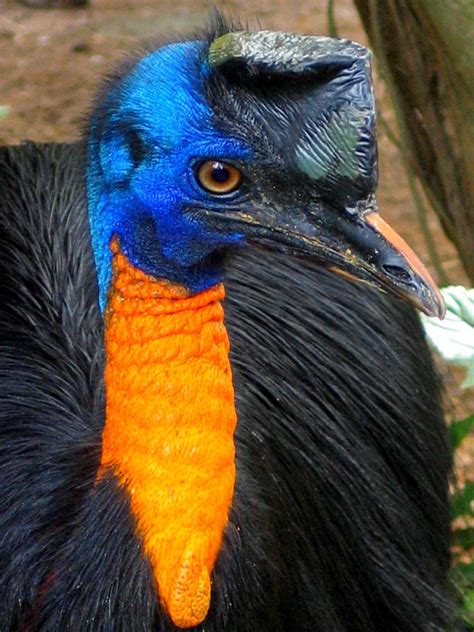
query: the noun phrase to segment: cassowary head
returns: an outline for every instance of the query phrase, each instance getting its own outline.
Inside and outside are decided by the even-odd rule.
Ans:
[[[98,271],[101,306],[103,310],[111,277],[110,240],[116,235],[127,258],[143,272],[184,285],[191,292],[199,292],[222,280],[224,254],[232,247],[250,244],[307,258],[357,279],[373,284],[413,303],[428,314],[443,315],[443,302],[427,272],[408,246],[378,217],[374,195],[377,179],[374,103],[370,72],[370,54],[365,48],[350,41],[267,32],[232,32],[202,41],[191,41],[169,44],[143,57],[110,85],[91,118],[89,134],[89,165],[88,182],[91,230]]]

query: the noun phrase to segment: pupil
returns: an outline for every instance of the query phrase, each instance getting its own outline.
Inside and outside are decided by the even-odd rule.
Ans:
[[[223,184],[228,181],[230,177],[230,173],[227,167],[220,163],[214,163],[211,174],[213,179],[216,183]]]

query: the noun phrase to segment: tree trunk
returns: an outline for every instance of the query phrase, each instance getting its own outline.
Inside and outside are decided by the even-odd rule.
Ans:
[[[474,12],[474,2],[469,0],[354,0],[379,62],[393,99],[402,136],[412,168],[419,179],[447,235],[455,245],[471,282],[474,283]]]

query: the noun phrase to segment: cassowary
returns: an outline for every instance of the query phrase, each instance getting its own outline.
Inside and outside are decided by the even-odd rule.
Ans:
[[[221,20],[208,35],[166,44],[131,61],[108,82],[93,109],[84,142],[67,145],[26,144],[1,150],[0,159],[0,358],[1,402],[0,621],[2,631],[168,631],[187,628],[209,632],[359,632],[447,630],[452,616],[446,583],[449,560],[448,480],[451,463],[440,403],[440,388],[414,308],[381,292],[380,288],[432,314],[442,314],[442,300],[419,260],[375,212],[376,156],[369,54],[362,46],[343,40],[265,32],[234,31]]]

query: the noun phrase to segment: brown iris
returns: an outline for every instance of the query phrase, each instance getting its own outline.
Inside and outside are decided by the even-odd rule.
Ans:
[[[197,171],[197,178],[200,185],[206,190],[214,194],[219,195],[227,194],[237,189],[242,179],[242,174],[236,167],[224,162],[213,160],[207,160],[200,165]]]

